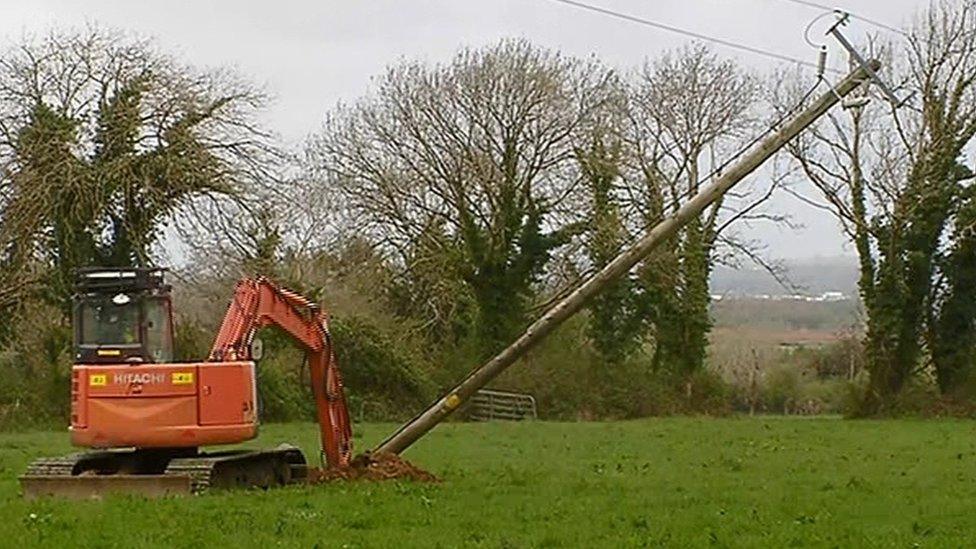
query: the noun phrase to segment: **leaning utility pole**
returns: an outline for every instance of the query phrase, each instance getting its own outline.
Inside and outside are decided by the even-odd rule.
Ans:
[[[820,97],[810,106],[790,120],[779,130],[765,138],[731,167],[672,214],[655,226],[640,240],[579,286],[576,290],[553,306],[537,320],[513,343],[483,365],[470,373],[462,382],[424,411],[404,425],[375,448],[373,452],[387,452],[399,454],[451,414],[462,403],[511,365],[563,322],[581,309],[593,297],[626,273],[664,241],[671,237],[682,227],[751,173],[839,101],[880,69],[880,61],[870,60],[853,71],[832,89]]]

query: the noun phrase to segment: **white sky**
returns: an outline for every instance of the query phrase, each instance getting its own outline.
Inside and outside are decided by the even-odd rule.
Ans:
[[[78,27],[90,22],[133,31],[156,39],[161,48],[196,66],[231,66],[265,87],[277,98],[268,114],[268,124],[290,143],[297,143],[317,128],[322,117],[337,101],[354,99],[368,89],[371,78],[400,58],[446,61],[459,47],[489,44],[503,37],[525,37],[536,43],[576,55],[594,55],[613,66],[625,69],[638,65],[646,57],[686,42],[685,37],[584,11],[548,0],[307,0],[174,0],[153,2],[129,0],[0,0],[0,40],[8,44],[30,34],[41,33],[52,27]],[[803,29],[821,11],[783,0],[583,0],[590,3],[705,34],[754,46],[815,62],[816,52],[803,41]],[[753,228],[749,234],[768,243],[771,255],[790,259],[850,254],[833,219],[786,195],[777,198],[776,207],[791,212],[805,227],[797,231],[764,227]],[[927,5],[926,0],[818,0],[897,27],[907,24],[916,12]],[[783,63],[717,46],[716,51],[758,69],[770,69]],[[848,28],[852,38],[885,31],[855,21]],[[831,64],[842,66],[839,48],[832,45]]]

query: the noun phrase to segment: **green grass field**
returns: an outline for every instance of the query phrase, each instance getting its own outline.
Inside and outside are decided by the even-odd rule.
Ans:
[[[0,544],[6,547],[44,546],[299,547],[337,547],[708,546],[964,547],[976,542],[976,423],[964,421],[864,421],[764,418],[701,419],[675,418],[609,423],[450,424],[442,426],[405,455],[445,479],[441,484],[350,483],[154,500],[120,497],[88,502],[22,501],[15,478],[33,457],[69,451],[66,433],[41,432],[0,435]],[[292,440],[316,456],[315,426],[308,424],[267,425],[257,443],[265,446]],[[360,449],[389,433],[392,425],[358,425]]]

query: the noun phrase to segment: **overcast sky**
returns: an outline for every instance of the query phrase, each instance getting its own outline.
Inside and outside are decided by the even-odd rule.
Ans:
[[[324,113],[338,101],[355,99],[369,88],[370,79],[399,58],[422,59],[434,62],[448,59],[459,47],[489,44],[503,37],[525,37],[536,43],[576,55],[593,55],[622,70],[637,65],[646,57],[688,41],[685,37],[584,11],[548,0],[232,0],[172,0],[155,2],[126,0],[0,0],[0,36],[6,44],[53,27],[78,27],[90,22],[130,30],[156,39],[161,48],[196,66],[232,66],[273,93],[276,99],[268,115],[268,123],[289,142],[297,143],[318,127]],[[583,0],[589,3],[705,34],[815,62],[816,52],[803,40],[803,29],[821,11],[785,0]],[[749,234],[768,243],[774,257],[804,258],[852,253],[831,218],[785,195],[777,199],[775,206],[792,213],[805,227],[797,231],[758,227]],[[897,27],[908,23],[916,12],[928,4],[925,0],[818,0]],[[718,46],[715,50],[758,69],[771,69],[784,63]],[[856,21],[849,26],[849,35],[855,38],[883,30]],[[840,67],[843,58],[832,44],[831,64]]]

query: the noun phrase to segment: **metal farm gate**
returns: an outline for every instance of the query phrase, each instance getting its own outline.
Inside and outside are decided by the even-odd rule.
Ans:
[[[468,418],[474,421],[481,421],[504,420],[517,421],[529,419],[537,419],[537,411],[536,402],[533,396],[526,394],[496,390],[480,389],[470,399],[468,411]]]

